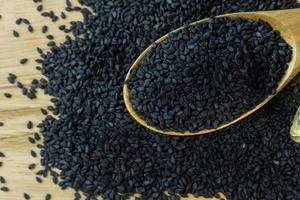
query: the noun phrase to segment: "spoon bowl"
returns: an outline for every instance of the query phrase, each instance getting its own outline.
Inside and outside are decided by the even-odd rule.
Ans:
[[[237,18],[249,19],[259,21],[257,20],[262,20],[269,23],[272,26],[273,30],[276,30],[280,32],[282,38],[291,46],[293,50],[293,54],[292,59],[284,75],[278,83],[275,95],[270,95],[260,103],[250,110],[242,114],[231,122],[222,124],[218,127],[213,129],[206,129],[200,130],[196,132],[191,132],[187,131],[183,132],[169,131],[161,130],[151,125],[139,116],[137,112],[134,109],[130,100],[130,90],[126,84],[124,84],[123,92],[123,96],[126,107],[129,112],[134,119],[139,123],[145,127],[155,132],[168,135],[179,136],[191,136],[204,134],[213,132],[227,127],[233,124],[238,122],[244,118],[250,115],[259,109],[267,103],[279,92],[299,73],[300,69],[300,54],[298,49],[300,48],[300,9],[289,9],[291,10],[270,11],[250,12],[246,12],[234,13],[222,15],[217,16],[216,18],[222,17]],[[130,79],[131,70],[139,66],[140,63],[149,52],[156,45],[152,44],[141,53],[141,54],[133,64],[129,70],[126,77],[125,82]],[[156,40],[155,44],[158,44],[166,40],[171,33],[178,32],[185,28],[181,27],[176,29]],[[190,25],[195,25],[207,22],[208,18],[191,23]]]

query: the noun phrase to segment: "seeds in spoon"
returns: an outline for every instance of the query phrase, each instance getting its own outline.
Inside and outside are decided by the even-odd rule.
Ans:
[[[130,100],[134,109],[142,119],[152,126],[165,131],[174,131],[183,133],[187,131],[192,132],[215,128],[231,121],[254,107],[270,95],[274,94],[278,83],[284,75],[292,56],[292,49],[267,22],[244,19],[216,18],[209,18],[208,22],[186,27],[181,31],[172,34],[164,41],[154,47],[131,73],[131,77],[127,82],[130,92]]]

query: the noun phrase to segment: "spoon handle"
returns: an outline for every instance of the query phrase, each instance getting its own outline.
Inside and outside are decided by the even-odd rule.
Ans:
[[[235,13],[230,16],[234,15],[243,16],[258,20],[261,19],[268,22],[274,29],[280,31],[280,33],[287,43],[288,43],[292,46],[294,55],[292,60],[286,73],[289,74],[283,82],[284,84],[279,85],[278,91],[284,88],[288,82],[294,78],[300,71],[300,19],[300,8],[296,9],[291,9],[275,11],[265,11],[241,13]]]

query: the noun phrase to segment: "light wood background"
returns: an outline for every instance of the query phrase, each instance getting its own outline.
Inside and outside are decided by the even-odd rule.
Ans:
[[[34,60],[39,57],[35,47],[40,47],[45,50],[47,49],[46,43],[47,43],[46,35],[40,32],[42,25],[49,25],[49,33],[55,36],[55,42],[62,42],[66,34],[58,30],[58,25],[65,24],[72,20],[81,19],[81,15],[75,12],[65,12],[67,15],[67,19],[53,23],[49,18],[41,17],[39,12],[36,11],[37,4],[30,0],[0,0],[0,13],[3,17],[0,21],[0,120],[6,124],[0,128],[0,151],[5,153],[6,157],[0,159],[3,165],[0,169],[0,176],[5,176],[7,183],[4,185],[10,188],[10,192],[5,193],[0,191],[0,200],[23,200],[23,192],[30,194],[32,200],[44,200],[46,193],[51,193],[53,200],[73,200],[73,191],[69,189],[63,191],[48,178],[44,179],[42,184],[38,184],[35,180],[35,173],[39,168],[33,171],[28,170],[28,165],[32,163],[39,164],[39,158],[34,159],[30,155],[30,149],[38,150],[36,147],[28,142],[27,138],[34,133],[37,129],[29,130],[25,127],[28,120],[32,120],[36,126],[43,118],[39,108],[49,106],[49,97],[44,95],[40,90],[38,93],[38,98],[32,101],[22,95],[20,90],[14,85],[9,84],[6,79],[8,72],[15,73],[18,77],[17,79],[27,86],[33,78],[41,77],[40,72],[35,69],[36,64]],[[65,4],[65,0],[43,0],[42,4],[47,11],[52,10],[57,14],[64,10]],[[20,17],[28,18],[31,22],[35,30],[35,33],[29,33],[25,25],[16,25],[15,20]],[[20,65],[19,60],[24,57],[29,58],[29,62],[25,65]],[[17,30],[20,34],[20,38],[15,38],[11,35],[13,30]],[[7,91],[13,95],[11,99],[7,99],[2,94]],[[186,199],[192,200],[196,198],[190,197]],[[77,1],[73,0],[74,4]]]

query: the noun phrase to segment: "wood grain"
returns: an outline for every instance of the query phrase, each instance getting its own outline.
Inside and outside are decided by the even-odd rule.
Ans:
[[[44,95],[42,91],[38,91],[38,98],[32,101],[22,95],[20,90],[14,85],[9,84],[6,79],[8,72],[16,74],[21,82],[28,85],[32,79],[41,77],[40,72],[35,69],[36,64],[34,60],[39,57],[35,47],[40,47],[45,50],[47,49],[47,42],[46,35],[41,33],[41,27],[46,24],[49,28],[49,33],[55,36],[55,42],[62,42],[66,34],[58,30],[58,25],[65,24],[72,20],[81,19],[81,15],[75,12],[67,13],[67,19],[53,23],[49,18],[41,17],[39,12],[35,11],[38,4],[36,4],[31,0],[0,0],[0,13],[3,17],[0,21],[0,120],[6,124],[0,128],[0,151],[4,152],[6,156],[4,159],[0,159],[4,166],[0,168],[0,176],[5,176],[10,192],[6,193],[0,191],[0,200],[19,200],[23,199],[23,192],[30,194],[33,200],[40,200],[44,199],[47,193],[51,193],[54,200],[64,200],[73,199],[73,192],[71,189],[63,191],[48,178],[44,180],[42,184],[38,184],[35,180],[35,173],[38,169],[31,171],[27,168],[30,163],[34,163],[39,164],[39,158],[34,159],[30,155],[30,150],[33,149],[37,151],[36,147],[28,142],[27,138],[34,133],[35,129],[29,131],[26,127],[27,120],[31,120],[36,124],[40,122],[43,117],[39,110],[49,104],[49,97]],[[59,0],[45,0],[43,4],[45,11],[52,10],[59,15],[64,9],[65,1]],[[29,33],[25,25],[16,25],[15,20],[20,17],[27,18],[32,24],[34,29],[34,33]],[[20,65],[19,60],[25,57],[30,61],[25,65]],[[12,34],[13,29],[20,33],[20,38],[14,38]],[[12,98],[8,100],[3,95],[4,91],[12,94]]]

